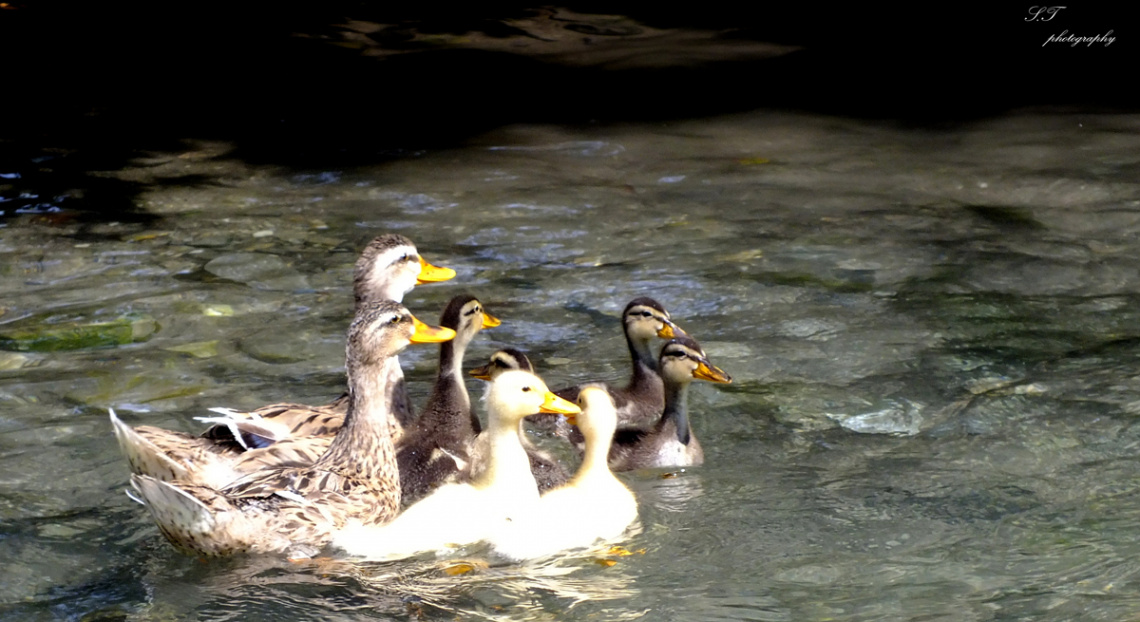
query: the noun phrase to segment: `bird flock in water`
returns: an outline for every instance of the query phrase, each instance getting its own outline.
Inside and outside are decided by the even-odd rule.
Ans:
[[[456,295],[442,312],[439,328],[419,322],[400,302],[418,284],[451,279],[456,272],[427,263],[407,237],[390,233],[371,240],[354,267],[355,316],[346,334],[347,393],[329,405],[273,404],[246,413],[220,407],[201,419],[209,427],[199,436],[147,426],[131,427],[109,412],[115,435],[131,469],[129,496],[145,506],[165,537],[181,551],[208,557],[247,553],[279,553],[302,559],[328,549],[363,561],[397,559],[427,552],[445,553],[481,542],[502,559],[524,561],[619,540],[639,518],[636,498],[613,471],[700,465],[705,457],[688,418],[686,392],[693,379],[727,384],[732,378],[710,362],[699,344],[676,325],[661,305],[647,296],[633,299],[621,317],[634,371],[627,387],[613,387],[598,381],[551,392],[522,351],[502,348],[469,374],[488,382],[485,397],[486,426],[481,422],[466,391],[462,366],[466,349],[479,331],[500,324],[473,295]],[[417,415],[409,399],[397,355],[406,347],[422,343],[440,343],[439,371],[429,399]],[[523,429],[523,418],[572,442],[582,459],[573,476],[560,461],[533,446]],[[652,346],[657,338],[668,340],[655,357]]]

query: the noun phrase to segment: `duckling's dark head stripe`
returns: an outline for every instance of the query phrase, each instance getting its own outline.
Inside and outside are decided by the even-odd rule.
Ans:
[[[531,362],[525,353],[514,348],[505,348],[494,353],[491,362],[497,367],[504,369],[520,369],[534,373],[534,368]]]
[[[692,353],[692,356],[699,358],[704,358],[705,356],[703,349],[696,340],[686,335],[678,335],[666,343],[662,350],[662,355],[667,351],[686,350]]]
[[[408,238],[402,235],[393,233],[388,233],[377,237],[370,241],[365,249],[363,254],[368,255],[376,255],[397,247],[406,246],[415,249],[415,244]]]
[[[475,296],[468,294],[461,294],[452,298],[441,314],[440,319],[440,324],[445,327],[453,329],[458,329],[461,323],[464,307],[472,301],[479,302]]]
[[[661,304],[655,300],[649,297],[638,297],[628,303],[623,312],[623,316],[627,314],[635,307],[646,307],[655,310],[668,319],[669,314]]]

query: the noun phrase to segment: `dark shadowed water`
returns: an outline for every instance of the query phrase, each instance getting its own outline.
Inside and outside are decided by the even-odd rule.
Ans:
[[[380,165],[298,172],[243,163],[222,142],[187,142],[182,150],[152,153],[106,175],[142,185],[139,205],[153,220],[78,224],[43,213],[8,214],[0,234],[0,548],[0,612],[9,619],[787,620],[1121,620],[1140,606],[1140,375],[1140,245],[1140,117],[1061,110],[1021,110],[944,130],[764,111],[701,120],[602,126],[514,125],[476,136],[462,147],[417,153]],[[386,230],[410,235],[429,260],[458,270],[453,282],[416,288],[404,301],[419,318],[434,321],[451,295],[474,292],[504,324],[479,336],[469,351],[469,367],[502,345],[526,349],[551,387],[597,378],[621,382],[629,366],[616,316],[629,299],[646,294],[658,298],[736,381],[730,385],[694,384],[690,404],[708,462],[676,476],[628,474],[641,502],[642,530],[626,544],[635,554],[607,566],[589,558],[450,575],[431,563],[353,566],[250,558],[204,563],[175,553],[124,491],[128,473],[106,419],[111,406],[127,421],[194,432],[209,406],[251,407],[279,400],[323,402],[342,390],[343,332],[351,315],[350,265],[367,239]],[[411,347],[402,358],[415,400],[423,402],[434,372],[434,347]]]

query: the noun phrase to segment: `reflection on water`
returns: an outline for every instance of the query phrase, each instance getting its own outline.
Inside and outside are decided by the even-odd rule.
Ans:
[[[150,186],[141,201],[155,221],[76,225],[16,215],[0,231],[0,336],[49,334],[53,347],[8,347],[0,353],[0,551],[6,577],[0,595],[10,615],[31,618],[233,619],[286,618],[775,620],[876,619],[1123,619],[1136,611],[1140,406],[1138,317],[1140,204],[1136,117],[1027,111],[940,132],[840,119],[766,113],[648,126],[506,127],[455,150],[419,153],[381,166],[303,173],[242,164],[214,142],[152,157],[114,175]],[[601,378],[622,382],[629,369],[617,315],[631,297],[653,295],[704,344],[711,359],[737,379],[731,386],[693,385],[689,404],[708,462],[685,472],[627,474],[641,501],[642,529],[626,545],[637,553],[606,566],[588,557],[524,567],[473,564],[469,573],[449,574],[436,563],[360,566],[244,558],[204,564],[174,553],[123,491],[127,473],[106,421],[111,406],[128,421],[190,431],[210,406],[248,407],[285,399],[320,402],[339,394],[351,264],[365,241],[383,230],[408,234],[434,263],[457,269],[455,281],[417,288],[406,300],[413,313],[430,319],[458,291],[476,292],[503,324],[480,335],[469,353],[474,364],[502,345],[525,348],[552,387]],[[425,400],[435,368],[433,348],[412,348],[402,357],[414,400]],[[136,318],[150,318],[146,332],[113,333]],[[189,175],[208,180],[195,186],[155,183]],[[92,348],[90,332],[111,340]]]

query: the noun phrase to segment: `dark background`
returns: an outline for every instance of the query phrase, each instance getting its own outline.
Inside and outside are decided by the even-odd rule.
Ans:
[[[457,37],[486,42],[536,37],[516,24],[543,16],[542,5],[467,3],[466,8],[437,3],[331,2],[164,3],[158,2],[7,1],[0,10],[0,175],[0,224],[20,211],[68,210],[84,218],[145,218],[131,203],[136,189],[124,182],[90,177],[89,171],[116,169],[144,150],[178,150],[184,138],[228,140],[245,161],[303,168],[371,163],[419,149],[452,146],[492,127],[515,122],[596,123],[657,121],[764,108],[864,117],[922,126],[947,127],[1029,106],[1061,106],[1100,111],[1136,111],[1136,10],[1120,4],[1068,4],[1052,21],[1029,22],[1031,3],[1000,3],[983,6],[934,3],[881,6],[784,3],[773,5],[698,3],[671,9],[648,3],[574,3],[560,5],[580,14],[626,15],[628,22],[659,30],[702,29],[727,42],[756,41],[795,47],[790,53],[766,56],[724,54],[686,63],[659,49],[663,62],[637,65],[575,62],[574,44],[586,52],[600,42],[618,46],[631,29],[600,29],[590,23],[560,22],[570,51],[549,55],[518,53],[508,46],[464,45]],[[1066,31],[1079,35],[1114,34],[1111,46],[1042,45],[1049,35]],[[361,45],[343,46],[347,19],[388,25]],[[424,41],[438,35],[451,36],[445,46]]]

